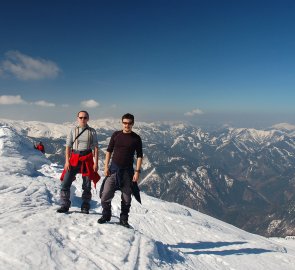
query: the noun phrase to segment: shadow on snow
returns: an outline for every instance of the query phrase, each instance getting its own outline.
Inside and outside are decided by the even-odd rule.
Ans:
[[[237,241],[235,242],[209,242],[187,243],[179,243],[175,245],[171,245],[168,247],[172,248],[183,249],[189,249],[189,251],[181,251],[186,254],[202,255],[200,254],[215,255],[223,256],[234,255],[239,255],[258,254],[270,252],[274,252],[275,251],[266,249],[258,248],[237,248],[233,249],[215,250],[208,250],[211,249],[225,247],[233,245],[240,245],[248,243],[246,242],[241,241]]]

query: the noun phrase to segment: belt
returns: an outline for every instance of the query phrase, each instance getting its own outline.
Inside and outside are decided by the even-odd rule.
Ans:
[[[83,156],[87,155],[93,151],[90,149],[88,149],[86,150],[81,151],[77,150],[73,150],[72,152],[76,154],[78,154],[82,156]]]

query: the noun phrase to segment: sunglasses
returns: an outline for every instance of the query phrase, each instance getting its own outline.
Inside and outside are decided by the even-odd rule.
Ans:
[[[133,125],[133,122],[122,122],[123,125]]]
[[[88,119],[88,117],[77,117],[80,119]]]

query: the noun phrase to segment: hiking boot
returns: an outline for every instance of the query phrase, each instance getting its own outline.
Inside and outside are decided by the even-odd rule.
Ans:
[[[85,202],[83,202],[81,206],[81,213],[85,214],[89,214],[90,204]]]
[[[111,218],[109,217],[103,216],[99,218],[97,222],[100,224],[106,223],[107,222],[111,220]]]
[[[61,213],[67,213],[69,210],[69,208],[64,206],[60,206],[62,207],[58,208],[56,212]]]
[[[128,220],[120,220],[120,223],[119,224],[127,228],[131,228],[131,227],[128,222]]]
[[[81,208],[81,213],[85,214],[89,214],[89,210],[86,208]]]

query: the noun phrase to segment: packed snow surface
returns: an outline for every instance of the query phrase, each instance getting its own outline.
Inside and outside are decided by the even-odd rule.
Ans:
[[[156,199],[142,193],[142,205],[133,199],[129,220],[132,228],[128,229],[117,224],[120,213],[120,195],[118,192],[113,201],[113,215],[110,223],[102,224],[96,223],[102,212],[99,196],[100,183],[93,192],[90,215],[80,214],[81,198],[81,177],[78,176],[72,187],[72,206],[68,214],[55,213],[58,206],[61,168],[55,164],[51,164],[40,152],[32,148],[31,143],[27,137],[11,127],[2,125],[0,129],[0,240],[0,269],[6,270],[45,269],[88,269],[207,269],[247,269],[251,270],[274,269],[295,269],[295,240],[291,236],[287,239],[267,238],[248,233],[233,226],[186,207]]]

